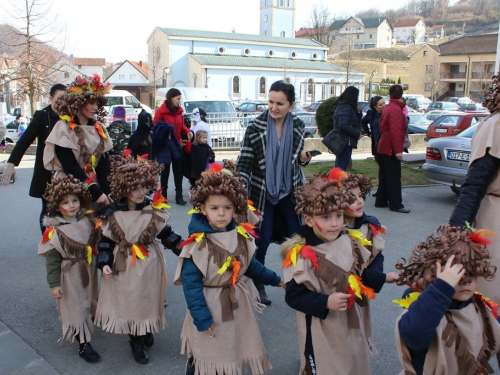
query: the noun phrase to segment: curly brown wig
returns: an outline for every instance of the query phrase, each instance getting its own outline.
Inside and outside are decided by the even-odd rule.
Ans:
[[[431,234],[424,242],[419,243],[413,250],[407,266],[404,258],[396,264],[396,269],[400,271],[400,277],[397,283],[399,285],[411,285],[414,290],[422,291],[430,284],[434,282],[436,278],[436,263],[439,262],[443,267],[450,256],[455,255],[454,264],[462,264],[465,269],[465,274],[461,282],[465,284],[469,282],[471,277],[483,277],[488,280],[493,278],[496,271],[496,267],[490,264],[490,253],[486,248],[485,244],[478,242],[476,238],[479,232],[474,232],[469,228],[455,227],[448,224],[439,227],[436,232]]]
[[[245,184],[243,179],[239,177],[232,161],[224,160],[224,169],[218,167],[216,171],[208,170],[202,173],[201,177],[196,182],[196,186],[191,189],[191,203],[196,209],[207,200],[210,195],[225,195],[235,206],[235,215],[245,215],[248,206],[247,199],[247,193]]]
[[[71,117],[76,117],[84,106],[88,103],[92,103],[96,102],[98,106],[97,116],[101,123],[105,123],[107,113],[103,107],[107,104],[107,100],[104,94],[104,86],[101,85],[99,76],[95,75],[91,78],[84,75],[76,77],[75,81],[71,82],[66,89],[66,94],[64,94],[59,97],[54,105],[54,110],[61,116],[67,115]],[[94,87],[95,91],[91,88]]]
[[[323,215],[338,211],[343,211],[357,200],[350,190],[355,187],[352,181],[342,180],[341,184],[338,179],[332,178],[330,175],[325,174],[318,175],[311,179],[305,184],[300,187],[295,194],[296,202],[296,211],[300,214],[313,216],[318,215]]]
[[[489,110],[491,114],[496,114],[499,110],[500,102],[499,98],[500,90],[499,81],[500,83],[500,71],[492,77],[492,85],[487,88],[485,95],[485,101],[481,104]]]
[[[356,174],[348,172],[348,177],[342,183],[348,182],[352,189],[358,187],[360,188],[361,194],[365,201],[368,194],[369,195],[373,186],[372,180],[368,176],[364,174]]]
[[[163,164],[160,164],[155,161],[140,158],[135,159],[131,156],[124,157],[120,155],[112,155],[110,158],[111,171],[108,179],[110,183],[111,196],[114,201],[119,201],[126,197],[134,190],[141,186],[145,186],[152,189],[157,188],[159,175],[164,168]]]
[[[59,214],[59,205],[68,194],[73,194],[79,197],[82,208],[89,208],[92,201],[92,198],[84,183],[69,174],[68,176],[60,179],[52,178],[51,182],[47,184],[43,197],[47,202],[47,216],[54,217]]]

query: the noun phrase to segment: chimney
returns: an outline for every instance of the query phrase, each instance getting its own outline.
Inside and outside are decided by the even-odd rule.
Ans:
[[[143,62],[141,61],[139,61],[139,66],[142,67],[143,67]]]

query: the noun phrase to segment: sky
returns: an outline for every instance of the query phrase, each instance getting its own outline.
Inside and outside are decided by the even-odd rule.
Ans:
[[[46,19],[55,20],[52,25],[59,30],[63,29],[65,37],[65,52],[76,57],[95,58],[105,58],[107,62],[119,62],[127,59],[132,61],[147,60],[147,39],[157,26],[161,27],[230,32],[234,29],[238,33],[259,34],[260,0],[142,0],[138,1],[126,0],[28,0],[48,4],[51,13]],[[375,2],[371,0],[357,0],[352,2],[332,1],[296,0],[296,17],[295,28],[308,27],[312,9],[315,4],[324,6],[330,9],[331,13],[345,18],[361,10],[373,8],[384,10],[391,8],[397,9],[404,3],[400,0],[386,0],[382,2]],[[17,0],[0,0],[5,11],[2,22],[14,23],[10,15]]]

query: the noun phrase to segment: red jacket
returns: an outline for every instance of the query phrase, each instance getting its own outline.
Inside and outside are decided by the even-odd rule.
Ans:
[[[407,124],[406,118],[403,112],[404,104],[397,99],[390,99],[389,103],[383,111],[379,123],[379,128],[381,135],[377,149],[377,153],[385,155],[391,155],[404,152],[403,146],[406,132]]]
[[[183,114],[183,110],[180,106],[174,115],[171,111],[170,111],[166,105],[166,100],[156,112],[153,121],[153,125],[160,121],[166,122],[174,126],[175,130],[175,135],[182,146],[181,133],[186,134],[190,133],[190,129],[185,126],[184,121]]]

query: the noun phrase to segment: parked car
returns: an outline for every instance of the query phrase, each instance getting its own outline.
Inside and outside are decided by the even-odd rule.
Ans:
[[[132,106],[135,110],[136,114],[139,114],[144,108],[148,113],[152,113],[151,108],[145,104],[141,103],[129,92],[125,90],[111,90],[110,93],[105,95],[107,102],[103,108],[109,112],[109,108],[114,105],[127,106]],[[163,96],[163,100],[165,100],[165,96]]]
[[[460,110],[460,106],[457,103],[453,102],[432,102],[427,109],[427,111],[434,110],[447,110],[456,111]]]
[[[472,103],[462,103],[460,106],[462,111],[469,113],[475,113],[488,112],[488,110],[480,104],[471,102]]]
[[[471,139],[477,127],[477,123],[456,136],[437,139],[431,139],[426,150],[426,162],[422,165],[422,170],[426,178],[433,182],[451,186],[454,192],[458,191],[457,187],[463,184],[469,164],[471,152]]]
[[[303,109],[308,112],[316,112],[317,108],[321,105],[321,102],[317,101],[319,102],[314,102],[308,106]]]
[[[431,121],[427,120],[424,115],[423,115],[419,113],[409,113],[408,117],[409,121],[408,125],[410,126],[410,125],[421,129],[423,131],[420,133],[425,133]],[[413,133],[416,134],[418,133]]]
[[[126,116],[125,120],[131,127],[132,131],[135,131],[137,127],[138,123],[138,116],[136,113],[135,108],[131,106],[126,105],[124,106],[120,106],[124,108],[126,112]],[[121,107],[118,105],[114,105],[109,108],[109,110],[107,120],[107,125],[111,124],[115,119],[114,114],[115,111],[117,107]]]
[[[449,111],[431,110],[433,111],[429,111],[425,114],[425,118],[431,122],[444,115],[449,114],[461,114],[464,112],[460,111]]]
[[[316,121],[315,114],[310,113],[308,114],[297,115],[304,122],[305,126],[305,130],[304,137],[307,138],[313,138],[317,136],[318,129]]]
[[[241,103],[235,108],[237,112],[248,113],[259,113],[268,110],[268,102],[266,101],[246,101]]]
[[[428,107],[432,102],[432,101],[426,98],[422,98],[418,97],[419,98],[408,98],[407,101],[407,105],[408,107],[413,109],[418,112],[422,112],[424,113],[426,112]]]
[[[489,114],[487,113],[468,114],[463,112],[459,114],[448,114],[440,117],[429,125],[426,134],[426,138],[437,138],[453,136],[457,135],[469,127],[478,123]]]
[[[3,123],[6,127],[7,128],[7,132],[5,138],[7,142],[12,143],[16,142],[18,139],[18,124],[15,118],[10,117],[8,118],[4,118]]]
[[[459,105],[467,103],[473,103],[473,102],[470,98],[466,97],[451,97],[447,99],[447,102],[453,102],[459,104]]]

